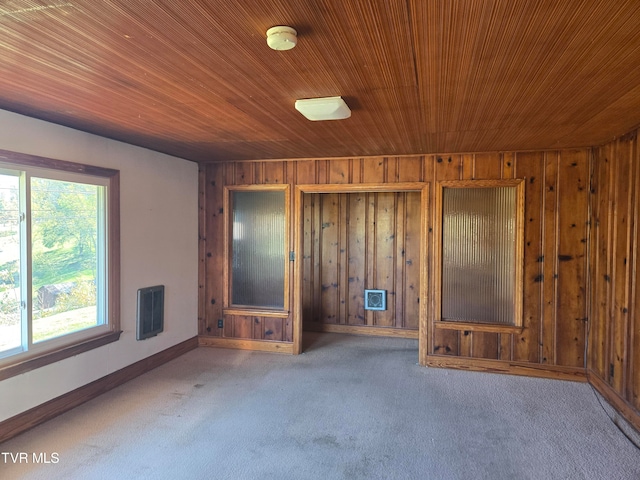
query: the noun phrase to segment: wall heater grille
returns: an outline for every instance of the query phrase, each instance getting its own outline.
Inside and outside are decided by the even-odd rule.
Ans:
[[[143,288],[138,290],[137,295],[137,301],[138,305],[137,314],[137,340],[142,340],[154,336],[163,331],[164,317],[164,285]]]

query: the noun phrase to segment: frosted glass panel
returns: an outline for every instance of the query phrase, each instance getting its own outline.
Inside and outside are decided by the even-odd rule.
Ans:
[[[442,320],[453,321],[506,324],[514,325],[516,213],[516,187],[497,187],[493,188],[443,188],[442,284]]]
[[[276,308],[284,308],[285,228],[285,191],[233,191],[232,196],[232,304],[237,305]]]

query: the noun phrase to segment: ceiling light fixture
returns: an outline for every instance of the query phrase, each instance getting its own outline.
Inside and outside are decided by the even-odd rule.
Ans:
[[[308,119],[313,121],[336,120],[349,118],[351,115],[351,110],[340,96],[335,97],[313,98],[296,100],[295,107],[298,111]]]
[[[268,29],[266,33],[267,45],[274,50],[289,50],[295,47],[297,43],[297,33],[295,29],[287,26],[275,26]]]

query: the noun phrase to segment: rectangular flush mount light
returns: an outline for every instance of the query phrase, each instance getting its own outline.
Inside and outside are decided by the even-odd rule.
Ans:
[[[313,121],[334,120],[345,119],[351,117],[351,111],[344,101],[339,95],[335,97],[313,98],[296,100],[294,107],[308,119]]]

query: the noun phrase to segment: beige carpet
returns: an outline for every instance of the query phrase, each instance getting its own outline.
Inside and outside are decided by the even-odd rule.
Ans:
[[[200,348],[0,446],[0,453],[28,453],[30,463],[14,464],[0,457],[0,479],[480,479],[640,479],[640,451],[614,426],[587,384],[418,367],[416,340],[306,334],[306,353],[295,357],[272,354]],[[58,462],[33,464],[33,453]]]

